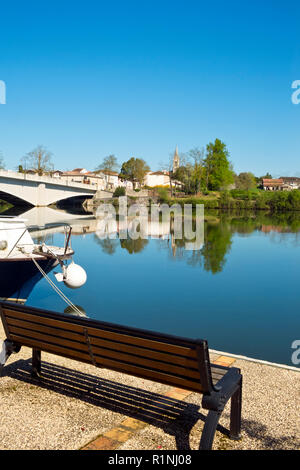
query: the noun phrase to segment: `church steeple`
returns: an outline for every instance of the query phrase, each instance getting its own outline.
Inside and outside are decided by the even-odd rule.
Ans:
[[[176,144],[176,148],[174,153],[173,162],[173,173],[179,168],[180,164],[180,159],[178,153],[178,147]]]

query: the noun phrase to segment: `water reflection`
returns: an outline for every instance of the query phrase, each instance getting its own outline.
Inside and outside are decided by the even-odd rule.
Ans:
[[[284,234],[293,232],[296,243],[300,236],[300,214],[294,213],[272,215],[265,213],[232,214],[212,211],[205,216],[204,244],[198,250],[186,250],[187,239],[178,239],[174,239],[174,231],[172,227],[172,221],[168,224],[162,222],[158,224],[149,221],[148,228],[148,237],[159,241],[160,249],[168,250],[170,257],[176,260],[185,262],[191,266],[198,266],[213,274],[219,273],[223,270],[231,250],[234,235],[249,236],[256,231],[267,235],[273,240],[279,242],[285,240]],[[110,225],[106,225],[106,232],[104,231],[103,219],[99,223],[95,238],[96,242],[106,254],[113,255],[117,252],[118,247],[125,249],[131,254],[141,253],[147,245],[148,241],[143,239],[133,240],[129,238],[122,240],[118,240],[119,226],[115,221]]]
[[[63,291],[77,308],[69,307],[51,289],[45,280],[38,280],[27,300],[30,305],[73,315],[80,313],[91,318],[189,337],[207,337],[211,348],[291,365],[290,360],[290,346],[295,338],[295,331],[299,331],[299,317],[296,307],[299,302],[300,251],[294,248],[299,246],[300,228],[300,213],[281,214],[205,212],[204,243],[198,250],[186,250],[186,239],[175,239],[171,223],[160,226],[149,224],[149,238],[136,240],[119,238],[120,226],[119,221],[106,230],[102,219],[91,214],[72,214],[51,208],[39,208],[28,211],[23,215],[34,228],[32,233],[42,241],[43,237],[58,246],[63,236],[63,227],[53,227],[53,222],[68,222],[72,227],[74,252],[80,264],[86,269],[88,278],[86,285],[77,291],[70,291],[62,286]]]
[[[204,229],[204,242],[202,247],[198,250],[186,250],[184,240],[174,240],[171,233],[171,243],[165,244],[164,248],[168,248],[170,256],[176,260],[185,261],[188,265],[201,267],[206,271],[208,271],[214,274],[221,272],[226,262],[226,256],[231,250],[233,232],[231,231],[230,224],[226,224],[218,222],[212,222],[207,219]]]
[[[138,253],[142,252],[147,245],[149,240],[145,239],[140,239],[134,240],[127,238],[129,239],[120,240],[120,244],[121,248],[125,249],[130,254]]]
[[[170,258],[176,261],[182,261],[191,266],[197,266],[213,274],[219,273],[223,270],[231,250],[234,235],[249,236],[254,232],[260,232],[279,242],[286,239],[279,236],[288,233],[293,233],[296,243],[300,236],[300,214],[293,212],[281,214],[271,214],[262,212],[254,213],[226,213],[218,211],[211,211],[205,214],[204,235],[204,243],[198,249],[188,250],[186,248],[189,241],[184,238],[175,240],[172,218],[169,222],[164,221],[154,222],[149,219],[146,238],[131,239],[129,235],[124,239],[124,229],[122,220],[112,220],[108,222],[102,217],[97,217],[93,214],[81,213],[76,214],[52,208],[32,208],[21,215],[27,220],[26,224],[34,227],[31,231],[32,237],[40,243],[43,241],[53,244],[53,236],[58,233],[63,233],[64,227],[53,227],[54,223],[66,222],[72,226],[72,236],[83,236],[90,233],[94,234],[94,241],[101,249],[103,253],[113,256],[117,253],[119,248],[125,250],[130,254],[140,254],[147,246],[150,239],[157,239],[159,249],[168,251]],[[196,220],[193,220],[193,231],[196,226]],[[119,238],[122,229],[123,239]],[[130,220],[129,222],[128,233],[130,230]]]
[[[87,316],[86,312],[83,307],[79,306],[81,305],[76,305],[73,307],[74,306],[69,306],[64,309],[64,313],[72,315],[80,316],[85,317]]]
[[[119,246],[119,241],[118,239],[114,239],[106,238],[102,239],[95,235],[94,238],[95,243],[100,246],[103,252],[109,255],[112,255],[116,253],[117,249]]]

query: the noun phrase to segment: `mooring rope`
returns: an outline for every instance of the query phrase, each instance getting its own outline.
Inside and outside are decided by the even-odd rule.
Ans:
[[[42,275],[48,282],[50,285],[63,300],[73,309],[82,317],[82,313],[68,298],[54,283],[49,277],[46,273],[34,258],[32,255],[29,255],[32,260]]]

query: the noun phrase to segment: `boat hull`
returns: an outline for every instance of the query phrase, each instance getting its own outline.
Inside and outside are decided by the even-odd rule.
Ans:
[[[42,279],[42,275],[31,259],[14,259],[10,260],[0,260],[0,300],[9,300],[15,302],[25,303],[28,297],[36,284]],[[37,260],[41,268],[48,274],[59,262],[55,259],[46,259],[45,258]]]

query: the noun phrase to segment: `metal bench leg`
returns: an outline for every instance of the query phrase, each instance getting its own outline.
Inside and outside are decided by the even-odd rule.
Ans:
[[[217,389],[208,395],[204,395],[202,401],[203,408],[209,410],[205,423],[200,443],[200,449],[211,449],[217,426],[221,415],[228,401],[231,400],[230,425],[230,438],[236,440],[240,438],[241,426],[241,414],[242,392],[242,377],[237,368],[231,368],[217,384]]]
[[[222,411],[218,411],[210,410],[206,418],[201,438],[200,443],[199,449],[202,450],[211,450],[216,430]]]
[[[32,370],[31,375],[32,377],[37,379],[41,379],[41,351],[37,349],[33,348],[32,351]]]
[[[237,390],[232,396],[231,401],[230,424],[230,438],[234,440],[239,440],[241,436],[241,419],[242,397],[242,377],[241,377],[238,389]]]

